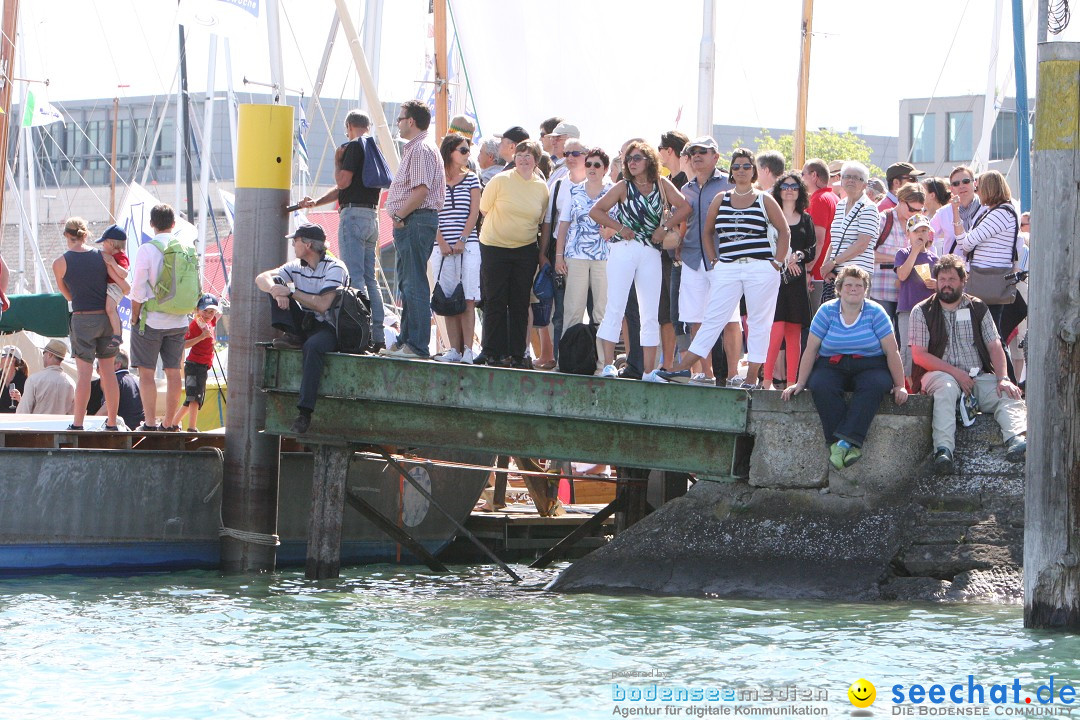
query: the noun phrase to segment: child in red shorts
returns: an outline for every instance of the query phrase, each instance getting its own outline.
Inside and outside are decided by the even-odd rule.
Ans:
[[[214,351],[214,331],[220,312],[220,301],[211,294],[204,294],[199,300],[196,311],[185,336],[185,348],[190,348],[184,367],[185,400],[181,412],[173,424],[178,427],[186,414],[188,418],[186,428],[188,432],[197,432],[197,422],[199,411],[204,403],[207,375],[213,361]]]

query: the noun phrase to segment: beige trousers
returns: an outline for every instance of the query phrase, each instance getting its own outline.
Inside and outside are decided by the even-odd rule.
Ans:
[[[599,325],[603,320],[607,297],[607,261],[566,258],[567,272],[563,302],[563,332],[572,326],[583,322],[588,302],[588,296],[591,289],[593,300],[593,322]],[[601,341],[597,339],[598,372],[603,369],[603,350]]]
[[[923,392],[934,397],[933,416],[933,440],[935,448],[946,448],[951,451],[955,449],[956,409],[962,393],[955,379],[946,372],[932,371],[925,374],[922,379]],[[991,373],[983,373],[977,377],[974,391],[981,413],[992,414],[1001,429],[1003,439],[1007,441],[1015,436],[1026,432],[1026,406],[1024,401],[997,394],[997,377]]]

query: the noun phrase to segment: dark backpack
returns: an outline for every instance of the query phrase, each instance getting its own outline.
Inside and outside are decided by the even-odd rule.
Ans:
[[[370,188],[389,188],[393,180],[393,176],[384,157],[373,138],[366,135],[363,139],[363,146],[364,156],[361,179],[363,186]]]
[[[336,330],[339,352],[355,354],[364,352],[371,343],[371,325],[370,302],[362,290],[345,286],[336,289],[336,297],[328,314],[328,319]]]
[[[565,330],[559,342],[559,371],[564,373],[584,375],[591,375],[595,373],[598,359],[596,349],[596,329],[590,324],[578,323]]]

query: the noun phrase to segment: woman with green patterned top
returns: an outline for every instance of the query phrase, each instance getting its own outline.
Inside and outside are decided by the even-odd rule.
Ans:
[[[644,381],[655,381],[656,349],[660,341],[658,310],[662,274],[660,253],[664,235],[690,216],[690,206],[671,182],[659,174],[659,158],[656,150],[643,141],[632,141],[623,153],[623,178],[595,204],[589,216],[601,226],[615,229],[617,233],[611,240],[607,267],[608,293],[604,318],[597,333],[604,349],[603,377],[616,377],[614,362],[615,345],[619,338],[629,292],[632,284],[636,290],[641,323],[640,340],[644,357]],[[675,211],[665,225],[663,220],[664,206],[660,185],[668,203]],[[615,207],[614,218],[609,212]]]

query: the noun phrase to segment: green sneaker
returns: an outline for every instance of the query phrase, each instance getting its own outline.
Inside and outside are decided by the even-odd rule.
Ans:
[[[834,443],[830,448],[830,454],[829,458],[830,462],[837,470],[841,470],[845,467],[844,462],[845,454],[846,450],[837,443]]]
[[[859,460],[862,455],[861,449],[853,446],[847,450],[843,460],[844,467],[849,467]]]

